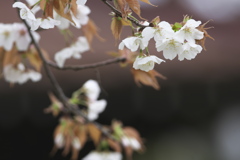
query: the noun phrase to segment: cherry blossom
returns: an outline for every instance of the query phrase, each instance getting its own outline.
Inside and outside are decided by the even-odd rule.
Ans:
[[[183,47],[183,52],[179,54],[178,55],[178,59],[181,61],[185,58],[188,60],[194,59],[198,53],[200,53],[202,51],[202,47],[201,46],[194,43],[193,43],[188,42],[184,44]]]
[[[82,159],[83,160],[122,160],[122,155],[118,152],[101,152],[93,151],[91,152]]]
[[[176,32],[176,37],[177,35],[180,40],[180,41],[184,42],[184,40],[187,40],[188,42],[195,43],[195,39],[199,40],[203,38],[204,37],[204,33],[200,31],[197,29],[195,28],[198,27],[201,23],[201,21],[196,21],[193,19],[191,19],[186,22],[186,23],[180,30]]]
[[[124,136],[121,138],[121,141],[124,147],[130,147],[134,149],[134,150],[138,150],[141,149],[141,145],[137,139],[135,138]]]
[[[34,82],[36,82],[40,80],[42,76],[41,74],[35,71],[31,70],[26,70],[24,65],[21,63],[20,63],[16,66],[18,67],[14,67],[14,66],[10,64],[5,66],[3,70],[3,73],[5,80],[11,83],[17,83],[22,84],[29,80],[29,79],[33,81]]]
[[[165,62],[165,61],[155,56],[151,56],[141,57],[138,56],[134,62],[133,64],[133,68],[135,69],[139,69],[144,71],[147,72],[153,69],[155,64],[156,63],[160,64],[161,62]]]
[[[15,40],[15,33],[13,29],[13,25],[9,24],[0,24],[0,47],[3,47],[6,51],[10,51],[12,48],[13,44]]]
[[[172,60],[179,54],[183,52],[183,48],[182,43],[175,37],[171,37],[173,38],[167,38],[161,41],[157,41],[156,43],[156,47],[158,52],[163,51],[163,55],[165,59],[169,59]]]
[[[67,47],[61,50],[56,53],[54,58],[57,63],[57,64],[59,67],[63,67],[66,60],[67,59],[71,58],[80,59],[81,57],[81,53],[88,51],[90,48],[86,38],[81,36],[80,36],[74,44],[73,44],[69,47]]]
[[[98,101],[89,102],[88,107],[88,119],[91,121],[96,120],[98,117],[99,113],[103,112],[105,109],[107,104],[106,100],[96,100]]]
[[[35,15],[33,13],[24,3],[20,2],[15,2],[12,7],[15,8],[20,8],[20,17],[23,19],[31,20],[35,21],[36,19]]]
[[[144,49],[148,46],[148,39],[144,39],[140,37],[129,37],[125,39],[119,44],[119,49],[122,50],[124,49],[124,45],[125,46],[133,52],[137,51],[139,47],[143,50]]]
[[[81,146],[81,145],[80,141],[78,137],[74,137],[72,141],[72,145],[74,149],[79,150],[80,150]]]
[[[60,25],[61,22],[57,20],[50,18],[52,17],[49,17],[41,19],[40,27],[44,29],[54,28],[55,25]]]
[[[92,80],[87,80],[89,81],[85,82],[82,88],[87,98],[88,114],[88,119],[91,121],[96,120],[98,117],[99,113],[103,112],[105,109],[107,104],[106,100],[102,99],[103,100],[97,100],[99,96],[100,92],[100,88],[97,82],[98,81]]]
[[[86,0],[78,0],[75,2],[79,5],[86,5],[84,4],[88,1]]]
[[[65,143],[65,141],[64,137],[62,133],[59,133],[55,136],[54,141],[54,142],[58,149],[59,148],[63,148]]]
[[[24,24],[20,23],[14,23],[13,25],[13,29],[15,33],[15,38],[16,46],[19,52],[20,51],[26,51],[28,48],[31,41],[31,39],[28,33],[27,29]],[[36,32],[32,31],[33,36],[36,42],[38,43],[40,39],[40,35]]]
[[[90,101],[96,101],[100,93],[100,88],[97,82],[98,81],[92,80],[88,80],[88,81],[84,83],[82,88],[84,89],[85,93],[89,100]]]
[[[148,27],[144,28],[142,32],[142,36],[144,39],[149,40],[154,37],[154,40],[157,41],[161,41],[166,38],[168,38],[172,36],[173,36],[174,32],[172,29],[171,25],[167,22],[165,21],[160,22],[157,26],[158,27]]]

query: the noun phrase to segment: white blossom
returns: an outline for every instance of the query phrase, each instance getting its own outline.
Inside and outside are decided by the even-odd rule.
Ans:
[[[36,18],[32,11],[23,3],[21,2],[15,2],[12,7],[15,8],[20,8],[20,16],[22,19],[35,20],[36,20]]]
[[[52,17],[46,17],[48,18],[41,19],[41,22],[40,27],[44,29],[54,28],[55,25],[60,25],[61,22],[57,20],[50,18]]]
[[[30,42],[31,44],[31,39],[28,33],[27,29],[25,25],[21,23],[14,23],[13,25],[13,29],[15,34],[15,38],[16,46],[19,51],[25,51],[28,49]],[[40,39],[40,35],[36,32],[32,31],[33,36],[36,42],[38,43]]]
[[[86,38],[84,37],[79,37],[77,41],[69,47],[65,48],[61,50],[56,53],[54,58],[57,63],[57,64],[59,67],[63,67],[66,60],[67,59],[71,58],[80,59],[81,57],[81,53],[82,53],[89,50],[90,48]]]
[[[121,141],[123,145],[123,146],[128,147],[130,147],[134,149],[134,150],[138,150],[141,149],[141,145],[137,139],[135,138],[124,136],[121,138]]]
[[[184,42],[184,40],[186,40],[191,43],[195,43],[195,39],[199,40],[203,38],[204,37],[204,33],[200,31],[197,29],[195,28],[198,27],[201,23],[201,21],[196,21],[193,19],[191,19],[186,22],[186,23],[180,30],[176,32],[177,37],[181,40],[180,41]]]
[[[174,32],[172,29],[171,25],[167,22],[165,21],[160,22],[157,26],[158,27],[147,27],[143,29],[142,34],[143,39],[149,40],[154,37],[155,41],[162,41],[164,39],[169,38],[173,36]]]
[[[84,4],[88,1],[86,0],[78,0],[75,2],[79,5],[86,5]]]
[[[99,96],[100,92],[100,88],[96,80],[87,80],[89,81],[85,82],[82,88],[84,89],[85,93],[89,100],[90,101],[94,102],[95,101],[96,101]]]
[[[88,23],[89,19],[88,14],[90,14],[91,10],[89,9],[90,8],[84,5],[78,5],[77,9],[77,13],[75,17],[71,11],[72,18],[75,24],[76,25],[72,24],[77,28],[81,28],[81,25],[84,25]]]
[[[171,37],[173,38],[167,38],[161,41],[156,41],[156,47],[158,52],[163,51],[163,54],[164,58],[172,60],[179,54],[183,52],[183,47],[182,43],[178,41],[175,37]]]
[[[183,52],[179,54],[178,53],[178,58],[180,61],[184,60],[185,57],[188,61],[189,60],[194,59],[198,53],[200,53],[202,51],[202,47],[201,46],[194,43],[186,42],[183,46]]]
[[[54,141],[55,145],[59,148],[63,148],[65,143],[65,141],[64,137],[62,133],[59,133],[55,136]]]
[[[61,30],[64,30],[69,28],[70,24],[69,20],[63,17],[56,13],[58,12],[54,11],[53,12],[54,19],[55,19],[61,22],[59,25],[56,26]]]
[[[78,137],[74,137],[72,141],[72,145],[74,149],[79,150],[81,148],[81,144],[79,138]]]
[[[88,108],[88,119],[91,121],[93,121],[97,119],[99,114],[100,113],[104,111],[106,107],[107,103],[106,100],[96,100],[98,101],[90,102],[89,101]]]
[[[161,62],[165,62],[165,61],[155,56],[151,56],[141,57],[138,56],[134,62],[133,64],[133,68],[135,69],[139,69],[144,71],[147,72],[153,69],[155,64],[155,63],[160,64]]]
[[[15,31],[13,30],[13,26],[10,24],[0,24],[0,47],[3,47],[6,51],[10,51],[12,48],[13,44],[15,40]]]
[[[83,160],[122,160],[122,156],[121,153],[117,152],[101,152],[93,151],[91,152],[82,159]]]
[[[5,66],[3,70],[3,73],[5,80],[11,83],[17,83],[22,84],[29,80],[29,79],[33,81],[34,82],[36,82],[40,80],[42,76],[41,74],[32,70],[27,70],[26,72],[25,66],[21,63],[20,63],[16,66],[18,67],[14,67],[14,66],[10,64]]]
[[[143,50],[144,49],[148,46],[148,41],[149,41],[148,39],[144,39],[139,37],[129,37],[123,40],[122,41],[119,45],[119,49],[122,50],[124,49],[124,45],[125,46],[133,52],[137,51],[139,47]]]

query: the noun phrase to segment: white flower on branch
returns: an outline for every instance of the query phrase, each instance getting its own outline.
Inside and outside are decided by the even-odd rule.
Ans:
[[[195,28],[198,27],[201,23],[201,21],[196,21],[193,19],[191,19],[186,22],[186,23],[180,30],[176,32],[176,36],[180,39],[181,42],[185,42],[183,41],[186,40],[191,43],[195,43],[195,39],[199,40],[203,38],[204,37],[204,33],[200,31],[197,29]]]
[[[31,30],[35,30],[39,28],[40,27],[46,29],[52,28],[56,25],[59,25],[61,22],[57,20],[55,20],[50,17],[44,18],[36,18],[34,14],[36,11],[35,6],[31,11],[24,3],[20,2],[15,2],[12,7],[15,8],[20,8],[20,17],[25,20],[26,20],[29,25],[30,25],[31,29]]]
[[[15,38],[16,46],[19,52],[20,51],[26,51],[28,49],[30,42],[31,44],[31,39],[28,33],[27,29],[24,24],[18,23],[14,23],[13,25],[13,29],[15,34]],[[36,32],[32,31],[33,36],[35,41],[38,43],[40,39],[40,35]]]
[[[74,23],[71,23],[70,21],[56,13],[54,10],[53,14],[54,12],[54,19],[58,20],[62,23],[61,24],[56,26],[61,30],[68,29],[70,25],[70,22],[74,27],[79,28],[81,28],[81,26],[87,24],[87,23],[89,20],[88,13],[89,15],[91,11],[88,6],[82,5],[78,5],[77,9],[77,13],[76,16],[71,12],[73,11],[70,11],[71,17],[72,15],[72,21],[73,19]]]
[[[92,121],[97,119],[99,114],[105,110],[107,103],[107,101],[105,100],[96,100],[98,101],[89,102],[88,107],[88,118],[91,122]]]
[[[122,156],[121,153],[117,152],[101,152],[93,151],[91,152],[82,159],[83,160],[122,160]]]
[[[81,145],[80,141],[78,137],[74,137],[72,141],[72,145],[74,149],[79,150],[81,149]]]
[[[10,24],[0,24],[0,47],[3,47],[6,51],[10,51],[12,49],[14,41],[15,41],[15,33],[13,29],[13,26]]]
[[[142,33],[142,37],[147,40],[149,40],[154,37],[155,41],[162,41],[162,40],[173,36],[174,32],[172,29],[171,25],[167,22],[165,21],[160,22],[157,26],[158,27],[147,27],[143,29]]]
[[[88,1],[86,0],[78,0],[75,2],[79,5],[86,5],[84,4]]]
[[[81,53],[88,51],[90,48],[90,47],[88,43],[86,38],[81,36],[80,36],[74,44],[73,44],[69,47],[63,49],[56,53],[54,58],[57,63],[57,64],[59,67],[63,67],[66,60],[67,59],[71,58],[80,59],[81,57]]]
[[[16,46],[18,51],[26,51],[28,48],[31,41],[31,39],[28,33],[27,29],[24,24],[20,23],[15,23],[11,24],[0,24],[0,47],[3,47],[6,51],[10,51],[12,48],[15,41]],[[37,33],[32,31],[32,33],[36,42],[38,42],[40,38],[40,35]]]
[[[49,17],[41,19],[40,27],[44,29],[47,29],[54,28],[55,24],[57,26],[58,24],[59,26],[61,22],[57,20],[50,18],[52,17]]]
[[[63,134],[61,133],[59,133],[55,136],[54,141],[54,142],[58,149],[59,148],[63,148],[65,144],[65,140]]]
[[[84,93],[85,93],[89,101],[96,101],[99,96],[100,92],[100,88],[97,82],[98,81],[92,80],[87,80],[89,81],[85,82],[82,88],[84,89]]]
[[[125,46],[133,52],[137,51],[139,47],[143,50],[144,49],[148,46],[148,43],[149,39],[145,39],[138,37],[129,37],[125,39],[119,44],[119,49],[122,50],[124,49],[124,45]]]
[[[92,80],[87,80],[89,81],[85,82],[82,88],[83,89],[85,94],[87,98],[88,111],[88,115],[87,115],[89,120],[92,121],[97,119],[99,114],[100,113],[104,111],[106,107],[107,103],[107,101],[103,99],[101,100],[97,100],[99,96],[100,92],[100,88],[97,82],[98,81]]]
[[[171,37],[173,38],[167,38],[161,41],[156,41],[156,47],[158,52],[163,51],[163,54],[164,58],[172,60],[179,54],[183,52],[183,46],[181,42],[179,41],[178,40],[176,37]]]
[[[3,73],[5,80],[11,83],[17,83],[22,84],[29,80],[33,80],[31,81],[36,82],[40,80],[42,76],[41,74],[35,71],[31,70],[26,70],[24,65],[21,63],[20,63],[16,66],[18,67],[14,67],[14,66],[10,64],[5,66],[3,70]]]
[[[201,46],[194,43],[186,42],[183,46],[183,52],[179,54],[178,53],[178,58],[180,61],[184,60],[185,57],[188,61],[189,60],[194,59],[198,53],[200,53],[202,51],[202,47]]]
[[[165,61],[155,56],[151,56],[141,57],[138,56],[134,62],[133,64],[133,68],[135,69],[139,69],[144,71],[147,72],[153,69],[155,64],[155,63],[160,64],[161,62],[165,62]]]
[[[135,138],[124,136],[121,138],[121,141],[124,147],[130,147],[134,149],[135,150],[140,150],[141,149],[141,145],[137,139]]]

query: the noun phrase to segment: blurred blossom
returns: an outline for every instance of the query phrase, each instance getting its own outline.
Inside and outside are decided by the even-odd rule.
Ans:
[[[179,0],[179,4],[180,4],[190,10],[198,14],[207,20],[212,19],[217,22],[225,22],[234,20],[240,16],[240,0],[210,0],[212,1],[206,0]]]

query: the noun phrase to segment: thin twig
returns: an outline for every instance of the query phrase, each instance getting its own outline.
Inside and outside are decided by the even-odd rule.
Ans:
[[[78,115],[84,118],[87,124],[88,123],[92,123],[106,136],[114,140],[114,138],[111,134],[110,131],[103,127],[104,126],[96,122],[92,122],[88,120],[87,116],[79,109],[77,105],[70,104],[61,87],[57,81],[55,77],[51,71],[48,65],[49,65],[49,63],[45,58],[40,48],[40,47],[34,38],[29,25],[28,24],[24,19],[21,19],[19,9],[18,10],[18,15],[19,17],[25,25],[28,31],[28,33],[32,41],[32,43],[36,49],[43,63],[43,66],[48,78],[53,86],[56,93],[57,93],[58,97],[63,104],[65,108],[68,111],[74,114],[74,115]],[[106,62],[106,64],[113,63],[115,62]],[[13,0],[16,2],[18,2],[18,0]],[[93,66],[92,68],[94,68]]]
[[[102,0],[102,2],[106,4],[117,16],[122,18],[122,13],[113,6],[108,2],[106,1],[108,0]],[[141,24],[139,21],[128,16],[127,15],[127,19],[136,25],[136,26],[143,27],[143,28],[148,27],[148,26]]]
[[[75,71],[87,69],[95,68],[99,67],[104,66],[115,63],[123,62],[127,59],[123,57],[117,57],[119,58],[110,59],[103,61],[95,63],[82,65],[67,65],[63,67],[56,66],[58,65],[52,62],[47,62],[48,65],[54,68],[61,70],[75,70]]]

